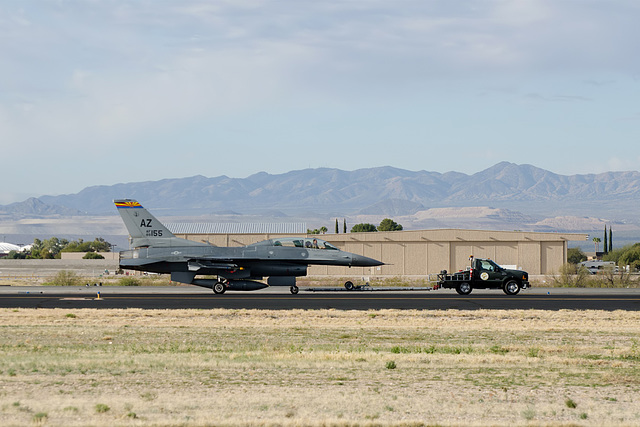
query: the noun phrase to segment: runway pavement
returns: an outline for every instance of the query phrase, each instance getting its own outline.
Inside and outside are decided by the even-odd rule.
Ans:
[[[635,311],[640,310],[640,289],[589,289],[535,288],[523,291],[515,296],[508,296],[500,291],[474,290],[471,295],[461,296],[451,290],[429,291],[425,290],[409,291],[398,289],[382,291],[356,291],[348,292],[343,290],[311,292],[302,289],[298,295],[291,295],[287,288],[272,288],[251,292],[237,292],[229,291],[223,295],[216,295],[208,289],[191,286],[169,287],[49,287],[38,286],[20,287],[0,286],[0,308],[131,308],[154,309],[207,309],[216,308],[239,309],[272,309],[276,310],[301,309],[373,310],[380,309],[474,310],[481,309],[606,310],[620,310]]]

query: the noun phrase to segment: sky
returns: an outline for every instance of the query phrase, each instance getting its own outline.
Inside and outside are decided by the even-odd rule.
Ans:
[[[195,176],[244,178],[260,171],[277,174],[300,169],[326,167],[350,170],[386,165],[416,171],[477,173],[502,161],[533,165],[563,175],[640,170],[640,25],[640,3],[636,0],[369,0],[317,1],[279,0],[71,1],[0,1],[0,162],[3,171],[0,204],[17,202],[33,196],[76,193],[88,186]]]

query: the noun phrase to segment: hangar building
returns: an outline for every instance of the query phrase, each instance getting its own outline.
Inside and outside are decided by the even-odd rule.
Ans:
[[[424,276],[444,270],[457,271],[466,267],[470,255],[483,258],[490,258],[500,265],[520,268],[532,275],[556,274],[567,259],[568,241],[585,241],[589,236],[585,234],[447,229],[337,234],[325,234],[318,237],[330,242],[340,249],[374,258],[386,262],[384,266],[369,268],[360,267],[310,266],[308,276]],[[284,228],[282,224],[265,224],[260,228],[255,226],[240,233],[217,229],[213,232],[208,232],[200,225],[199,229],[189,224],[167,224],[168,228],[180,237],[196,241],[208,242],[217,246],[241,246],[276,237],[293,236],[306,237],[305,224],[292,224]],[[273,226],[279,226],[280,230],[272,231]]]

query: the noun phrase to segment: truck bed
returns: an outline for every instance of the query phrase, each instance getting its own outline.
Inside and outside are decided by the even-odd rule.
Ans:
[[[442,284],[445,282],[455,282],[470,281],[470,271],[464,271],[452,274],[445,274],[441,273],[437,274],[437,281]]]

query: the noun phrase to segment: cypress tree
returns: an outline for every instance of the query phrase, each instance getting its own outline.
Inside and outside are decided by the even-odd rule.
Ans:
[[[343,233],[347,234],[345,233],[347,233],[347,228],[346,219],[343,219]]]
[[[609,250],[610,252],[613,251],[612,234],[612,229],[610,225],[609,230]]]
[[[336,217],[335,224],[335,233],[338,234],[339,234],[339,231],[338,220]]]
[[[608,252],[608,243],[607,228],[606,223],[604,229],[603,251],[606,255]]]

